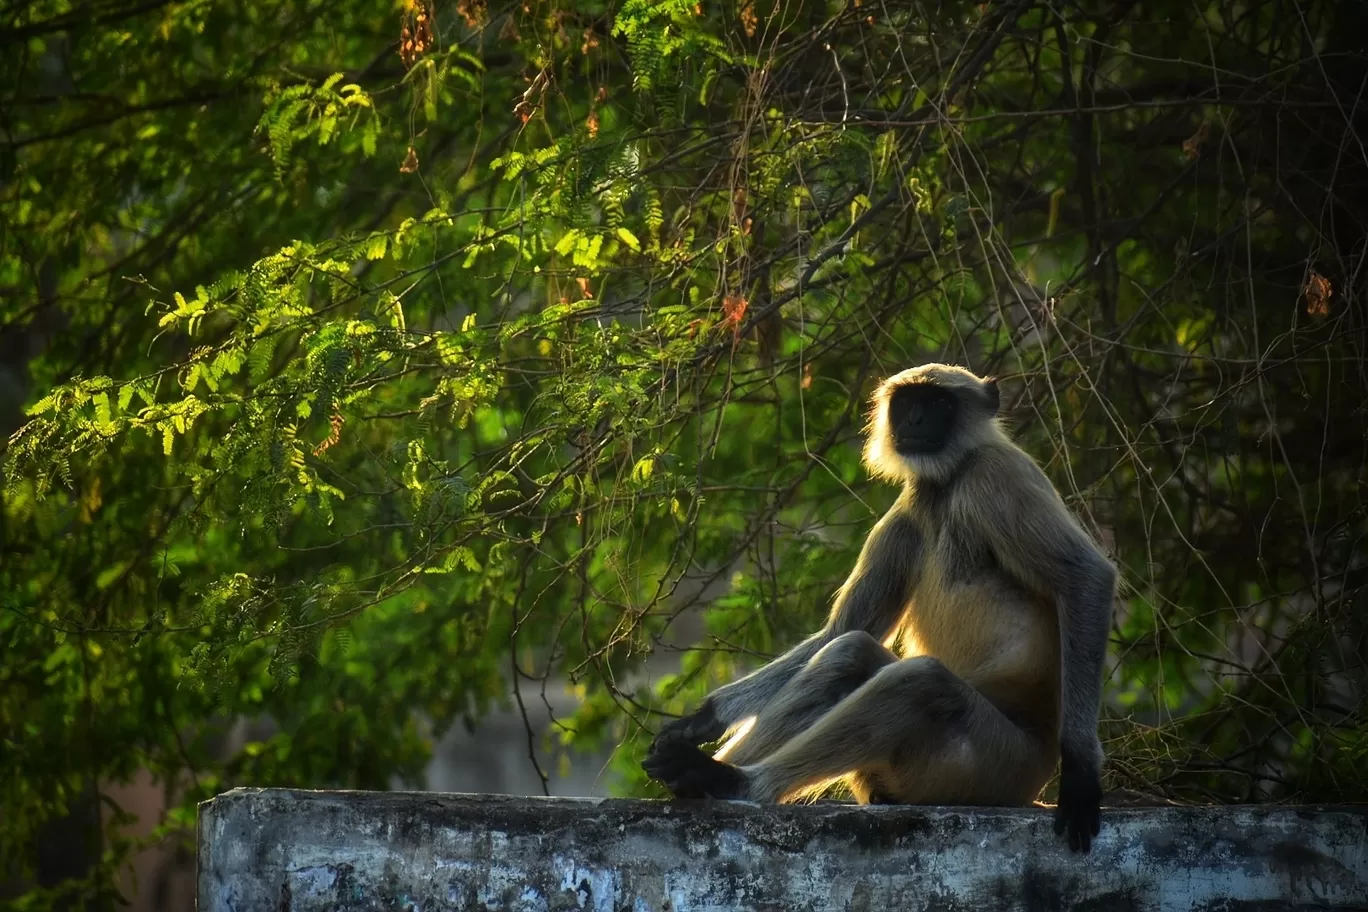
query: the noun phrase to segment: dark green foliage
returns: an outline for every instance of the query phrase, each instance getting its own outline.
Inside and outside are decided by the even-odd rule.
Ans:
[[[0,872],[32,881],[35,840],[48,822],[143,768],[172,783],[178,810],[153,837],[190,835],[195,802],[233,784],[379,788],[418,778],[435,736],[502,703],[569,680],[581,708],[535,746],[542,764],[580,746],[617,745],[608,781],[621,793],[656,794],[636,766],[660,712],[673,712],[816,627],[891,489],[870,482],[858,463],[864,400],[880,376],[933,356],[1001,375],[1011,427],[1124,567],[1105,730],[1111,784],[1183,800],[1362,800],[1367,797],[1365,463],[1364,268],[1368,165],[1362,154],[1363,10],[1328,0],[1121,4],[691,2],[437,4],[431,42],[407,68],[395,49],[413,4],[84,4],[22,3],[0,33],[0,426],[4,435],[0,581]],[[21,909],[47,909],[60,893],[100,908],[135,844],[112,815],[89,875],[19,900]],[[708,635],[669,678],[648,683],[633,672],[694,608]],[[277,733],[224,757],[216,746],[232,719],[272,719]],[[1049,290],[1046,301],[1017,297],[1022,278]]]

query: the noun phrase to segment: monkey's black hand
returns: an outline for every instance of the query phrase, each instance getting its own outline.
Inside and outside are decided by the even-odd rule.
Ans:
[[[650,777],[662,783],[676,798],[701,798],[706,797],[723,799],[746,798],[748,789],[747,776],[737,767],[716,760],[704,750],[682,738],[668,738],[662,733],[641,765]]]
[[[669,741],[681,741],[696,745],[720,739],[726,730],[726,725],[721,722],[711,700],[706,700],[693,713],[671,721],[662,726],[648,751],[648,758],[656,753],[660,744]]]
[[[1061,774],[1054,828],[1057,835],[1067,832],[1069,846],[1073,851],[1086,853],[1090,851],[1092,837],[1100,832],[1100,806],[1102,791],[1100,776],[1095,766],[1065,750],[1061,756]]]

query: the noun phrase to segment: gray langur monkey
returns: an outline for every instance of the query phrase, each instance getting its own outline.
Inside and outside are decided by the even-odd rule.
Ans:
[[[764,667],[711,693],[695,711],[662,727],[641,765],[677,797],[705,797],[777,802],[796,800],[844,779],[859,803],[1029,805],[1060,763],[1060,787],[1054,827],[1075,851],[1088,852],[1100,826],[1102,748],[1097,734],[1103,668],[1118,572],[1078,523],[1038,465],[1005,436],[998,422],[997,384],[956,366],[929,364],[901,372],[882,383],[873,398],[864,462],[873,474],[904,485],[898,501],[874,526],[822,629]],[[714,757],[698,746],[737,733]]]

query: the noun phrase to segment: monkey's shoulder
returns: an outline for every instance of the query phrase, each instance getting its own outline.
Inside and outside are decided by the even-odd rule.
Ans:
[[[1077,538],[1072,520],[1052,485],[1037,464],[1016,446],[982,446],[966,456],[952,475],[940,480],[915,480],[907,489],[904,520],[919,543],[923,583],[956,587],[987,580],[1034,592],[1044,585],[1038,553],[1044,545],[1048,552],[1056,552],[1060,543]]]
[[[905,500],[907,513],[920,521],[938,526],[974,520],[991,521],[996,514],[1025,509],[1049,509],[1057,497],[1048,479],[1032,459],[1014,445],[981,446],[965,456],[954,473],[943,479],[916,478],[906,487]]]

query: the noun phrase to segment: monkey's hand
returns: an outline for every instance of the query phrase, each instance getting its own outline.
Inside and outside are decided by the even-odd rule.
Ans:
[[[682,741],[695,746],[703,743],[719,740],[726,731],[727,725],[719,718],[712,700],[708,698],[693,713],[671,721],[662,726],[648,751],[648,758],[654,756],[664,742]]]
[[[735,766],[715,760],[710,754],[683,738],[666,738],[663,732],[654,744],[642,767],[650,777],[662,783],[677,798],[745,799],[748,792],[748,781],[744,772]]]
[[[1102,794],[1100,771],[1100,760],[1091,763],[1067,749],[1061,755],[1061,772],[1058,802],[1055,815],[1054,828],[1057,835],[1067,832],[1069,846],[1074,852],[1089,853],[1092,837],[1100,832],[1100,805]]]

